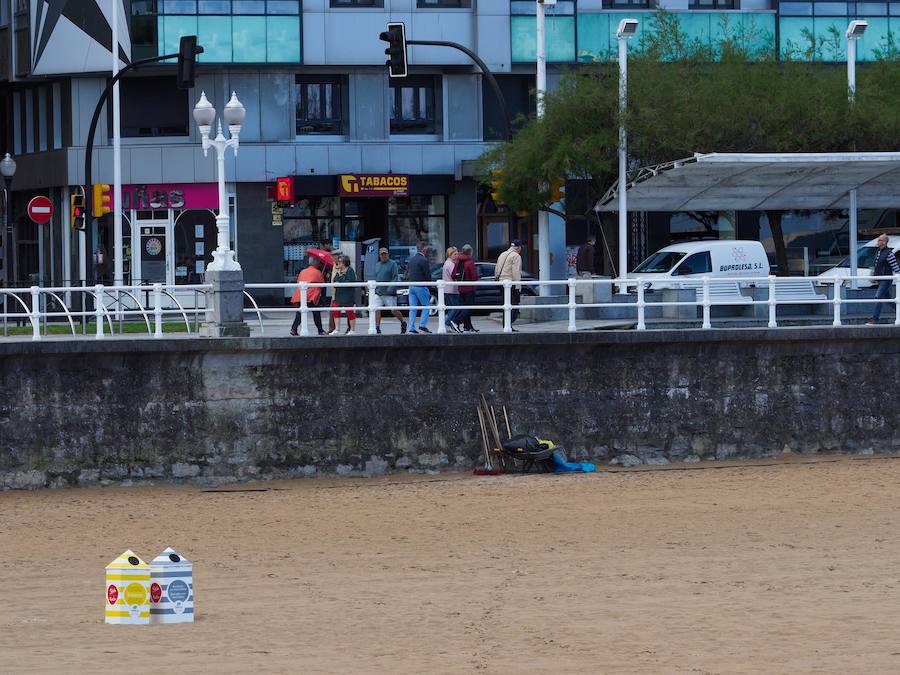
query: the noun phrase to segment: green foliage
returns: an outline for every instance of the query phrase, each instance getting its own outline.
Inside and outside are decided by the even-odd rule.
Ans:
[[[805,44],[791,49],[778,60],[773,41],[750,24],[729,24],[725,14],[718,41],[704,41],[689,37],[675,15],[659,10],[653,28],[629,52],[628,105],[624,118],[618,114],[618,72],[616,64],[582,65],[568,74],[557,89],[546,96],[546,117],[529,120],[512,141],[496,146],[482,158],[483,173],[502,169],[501,200],[516,210],[535,210],[547,207],[548,183],[563,176],[590,180],[596,198],[615,180],[618,123],[626,124],[630,167],[646,166],[709,152],[789,152],[888,151],[900,149],[900,69],[894,61],[900,59],[900,50],[890,34],[876,52],[880,61],[858,66],[856,102],[848,103],[845,65],[816,62],[811,59],[842,58],[841,35],[835,30],[817,39],[809,32]]]

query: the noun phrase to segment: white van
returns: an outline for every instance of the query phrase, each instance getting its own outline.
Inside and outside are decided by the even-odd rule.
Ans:
[[[655,290],[679,287],[680,283],[689,280],[695,282],[704,276],[718,280],[730,278],[766,278],[770,270],[767,256],[761,242],[746,240],[706,240],[674,244],[666,247],[649,257],[628,274],[628,278],[643,278],[647,283],[645,289]]]
[[[871,267],[877,250],[877,237],[858,248],[857,253],[858,276],[872,276],[872,271]],[[818,279],[829,280],[836,278],[845,278],[850,276],[850,256],[847,256],[834,267],[818,275]],[[888,245],[896,254],[900,255],[900,235],[889,235]],[[859,286],[875,285],[875,282],[860,281]]]

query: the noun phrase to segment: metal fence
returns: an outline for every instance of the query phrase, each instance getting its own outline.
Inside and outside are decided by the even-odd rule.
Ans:
[[[501,312],[503,333],[513,332],[512,312],[523,307],[513,303],[513,287],[565,289],[560,301],[527,306],[532,311],[564,310],[566,330],[573,333],[585,319],[583,310],[595,309],[625,311],[637,330],[647,330],[648,308],[680,307],[695,308],[694,322],[707,329],[713,327],[713,307],[765,307],[758,315],[771,329],[779,326],[778,308],[789,306],[829,306],[828,310],[813,318],[838,327],[848,318],[845,307],[849,304],[866,306],[881,303],[893,305],[895,312],[894,325],[900,325],[900,292],[893,298],[848,297],[848,287],[855,282],[870,285],[872,281],[891,280],[896,288],[900,286],[900,275],[890,277],[847,277],[831,279],[804,277],[703,278],[686,281],[666,280],[667,290],[694,291],[677,295],[693,297],[659,298],[647,288],[660,279],[630,278],[626,279],[576,278],[546,282],[534,280],[517,282],[492,280],[456,282],[410,282],[300,283],[253,283],[244,285],[245,317],[264,336],[267,317],[300,314],[299,335],[309,336],[311,314],[352,310],[366,317],[368,334],[376,334],[376,312],[395,308],[377,306],[375,286],[408,289],[411,285],[435,290],[435,301],[427,307],[399,307],[405,313],[424,310],[437,316],[437,333],[446,333],[448,313],[457,310]],[[66,326],[72,337],[91,336],[99,339],[124,331],[126,323],[155,338],[163,336],[164,328],[174,318],[187,334],[195,334],[204,317],[205,296],[213,292],[211,284],[187,285],[154,284],[137,286],[89,286],[31,287],[27,289],[0,289],[2,330],[4,336],[11,334],[10,325],[30,326],[32,340],[39,340],[50,333],[50,326]],[[353,288],[366,292],[365,302],[342,307],[309,305],[307,292],[313,288]],[[502,292],[501,304],[447,304],[447,285],[500,288]],[[260,306],[261,291],[291,291],[300,289],[299,305]],[[601,288],[608,301],[579,303],[579,293],[591,287],[590,298]],[[186,294],[193,294],[193,303],[182,304]]]

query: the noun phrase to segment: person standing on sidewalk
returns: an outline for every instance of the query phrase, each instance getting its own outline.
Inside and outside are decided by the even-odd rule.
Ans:
[[[457,248],[451,246],[446,251],[446,259],[442,268],[442,279],[445,283],[444,299],[445,303],[448,307],[455,307],[459,305],[459,297],[457,285],[454,283],[454,274],[459,256]],[[450,331],[459,333],[462,332],[455,320],[459,310],[451,309],[446,314],[445,321],[445,325]]]
[[[877,240],[877,250],[872,266],[872,276],[888,276],[900,274],[900,266],[893,251],[888,245],[889,237],[885,234],[881,234]],[[878,301],[890,297],[890,290],[893,283],[893,279],[883,279],[878,281],[878,286],[875,297]],[[870,325],[878,324],[884,302],[876,302],[872,319],[866,323]]]
[[[375,293],[376,321],[376,333],[381,335],[381,328],[382,308],[389,309],[394,317],[400,321],[402,334],[406,333],[407,325],[397,307],[397,286],[376,286]],[[379,257],[375,267],[375,282],[400,282],[399,267],[397,263],[389,258],[389,249],[382,247],[379,251]]]
[[[301,290],[299,286],[301,282],[314,283],[324,283],[324,278],[321,269],[323,265],[317,258],[311,257],[308,266],[301,271],[297,278],[298,287],[291,299],[292,304],[301,304]],[[307,292],[307,306],[311,309],[318,307],[322,294],[322,287],[308,287]],[[319,335],[325,335],[326,333],[323,328],[320,312],[312,311],[312,316]],[[298,336],[297,328],[300,324],[302,319],[302,312],[298,310],[289,333],[293,336]]]
[[[454,275],[454,279],[459,282],[472,281],[478,281],[480,276],[472,258],[473,248],[470,244],[465,244],[460,250]],[[459,295],[460,306],[473,306],[476,301],[475,292],[476,286],[459,283],[457,287]],[[479,332],[471,323],[472,309],[458,309],[455,321],[464,332]]]
[[[427,328],[430,303],[430,295],[427,286],[413,285],[417,282],[431,282],[431,270],[427,259],[428,247],[427,242],[419,242],[417,253],[409,259],[407,279],[410,283],[408,296],[410,309],[409,320],[409,334],[415,334],[419,332],[428,333],[432,332]],[[422,306],[420,324],[417,330],[416,324],[417,308]]]
[[[578,276],[585,276],[589,277],[597,273],[596,266],[596,235],[589,235],[585,243],[579,249],[577,253],[576,264],[576,272]]]
[[[522,262],[520,253],[521,249],[521,242],[517,240],[511,242],[510,247],[498,257],[496,268],[496,279],[501,282],[506,280],[514,282],[521,282],[521,272]],[[511,288],[511,304],[515,307],[511,312],[511,324],[515,322],[519,314],[518,306],[520,301],[521,293],[521,286],[514,284]]]
[[[328,334],[333,335],[340,335],[340,318],[342,311],[346,312],[348,327],[345,335],[355,335],[355,327],[356,315],[353,309],[343,310],[339,308],[352,308],[355,300],[356,289],[352,287],[335,287],[332,305],[335,309],[331,314],[336,327]],[[333,280],[333,284],[356,283],[356,276],[349,257],[345,255],[340,255],[335,258],[336,264]]]

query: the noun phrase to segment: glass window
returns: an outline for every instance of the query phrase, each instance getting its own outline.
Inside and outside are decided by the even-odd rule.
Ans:
[[[701,252],[690,256],[682,262],[674,272],[675,275],[685,275],[710,273],[712,270],[710,252]]]
[[[232,21],[233,62],[263,63],[266,59],[266,18],[261,16],[233,16]]]
[[[417,0],[417,8],[469,8],[471,5],[470,0]]]
[[[160,13],[171,14],[196,14],[197,10],[197,4],[196,0],[159,0]]]
[[[343,122],[343,94],[342,77],[317,77],[297,76],[297,93],[296,135],[317,134],[345,134]]]
[[[855,16],[883,16],[887,15],[887,5],[884,3],[858,3],[856,6]]]
[[[271,63],[276,62],[300,63],[301,58],[300,17],[287,17],[271,16],[266,18],[267,51],[266,61]]]
[[[232,14],[265,14],[265,0],[232,0]]]
[[[299,13],[299,4],[298,0],[267,0],[267,13],[271,15],[294,15]]]
[[[198,42],[204,47],[204,52],[198,56],[198,61],[206,63],[226,63],[232,61],[232,16],[208,16],[198,20]]]
[[[230,0],[199,0],[198,7],[199,14],[224,14],[226,15],[231,13],[231,4]]]
[[[292,282],[307,263],[305,252],[307,248],[318,248],[322,242],[330,242],[333,236],[340,236],[340,200],[336,197],[301,198],[294,207],[283,208],[284,271],[285,281]]]
[[[122,108],[121,120],[122,136],[129,137],[186,136],[189,132],[189,114],[188,91],[175,89],[172,76],[156,76],[154,77],[127,77],[120,80]]]
[[[431,248],[431,264],[439,264],[442,260],[446,245],[446,225],[445,198],[442,194],[432,196],[414,196],[406,198],[388,198],[388,237],[390,250],[404,249],[412,252],[419,241],[426,241]],[[405,263],[409,256],[400,256],[401,264]]]
[[[704,10],[715,9],[734,9],[734,0],[691,0],[689,7],[691,9],[700,9]]]
[[[779,6],[779,14],[787,16],[812,16],[812,4],[807,2],[782,2]]]
[[[197,35],[197,16],[179,16],[165,16],[161,17],[160,24],[162,28],[162,32],[159,38],[161,45],[161,54],[166,54],[177,53],[179,49],[180,37],[187,35]]]
[[[847,16],[847,7],[846,3],[826,2],[813,2],[814,12],[816,16]]]
[[[634,273],[668,273],[686,254],[682,252],[666,251],[656,253],[640,264],[634,269]]]
[[[649,0],[610,0],[612,1],[603,3],[604,8],[613,9],[649,9],[650,5]]]
[[[405,78],[399,81],[392,80],[391,89],[393,94],[390,127],[390,134],[433,134],[438,133],[438,126],[436,122],[436,78],[431,76]]]
[[[384,5],[383,0],[330,0],[330,6],[335,8],[346,7],[383,7]]]

